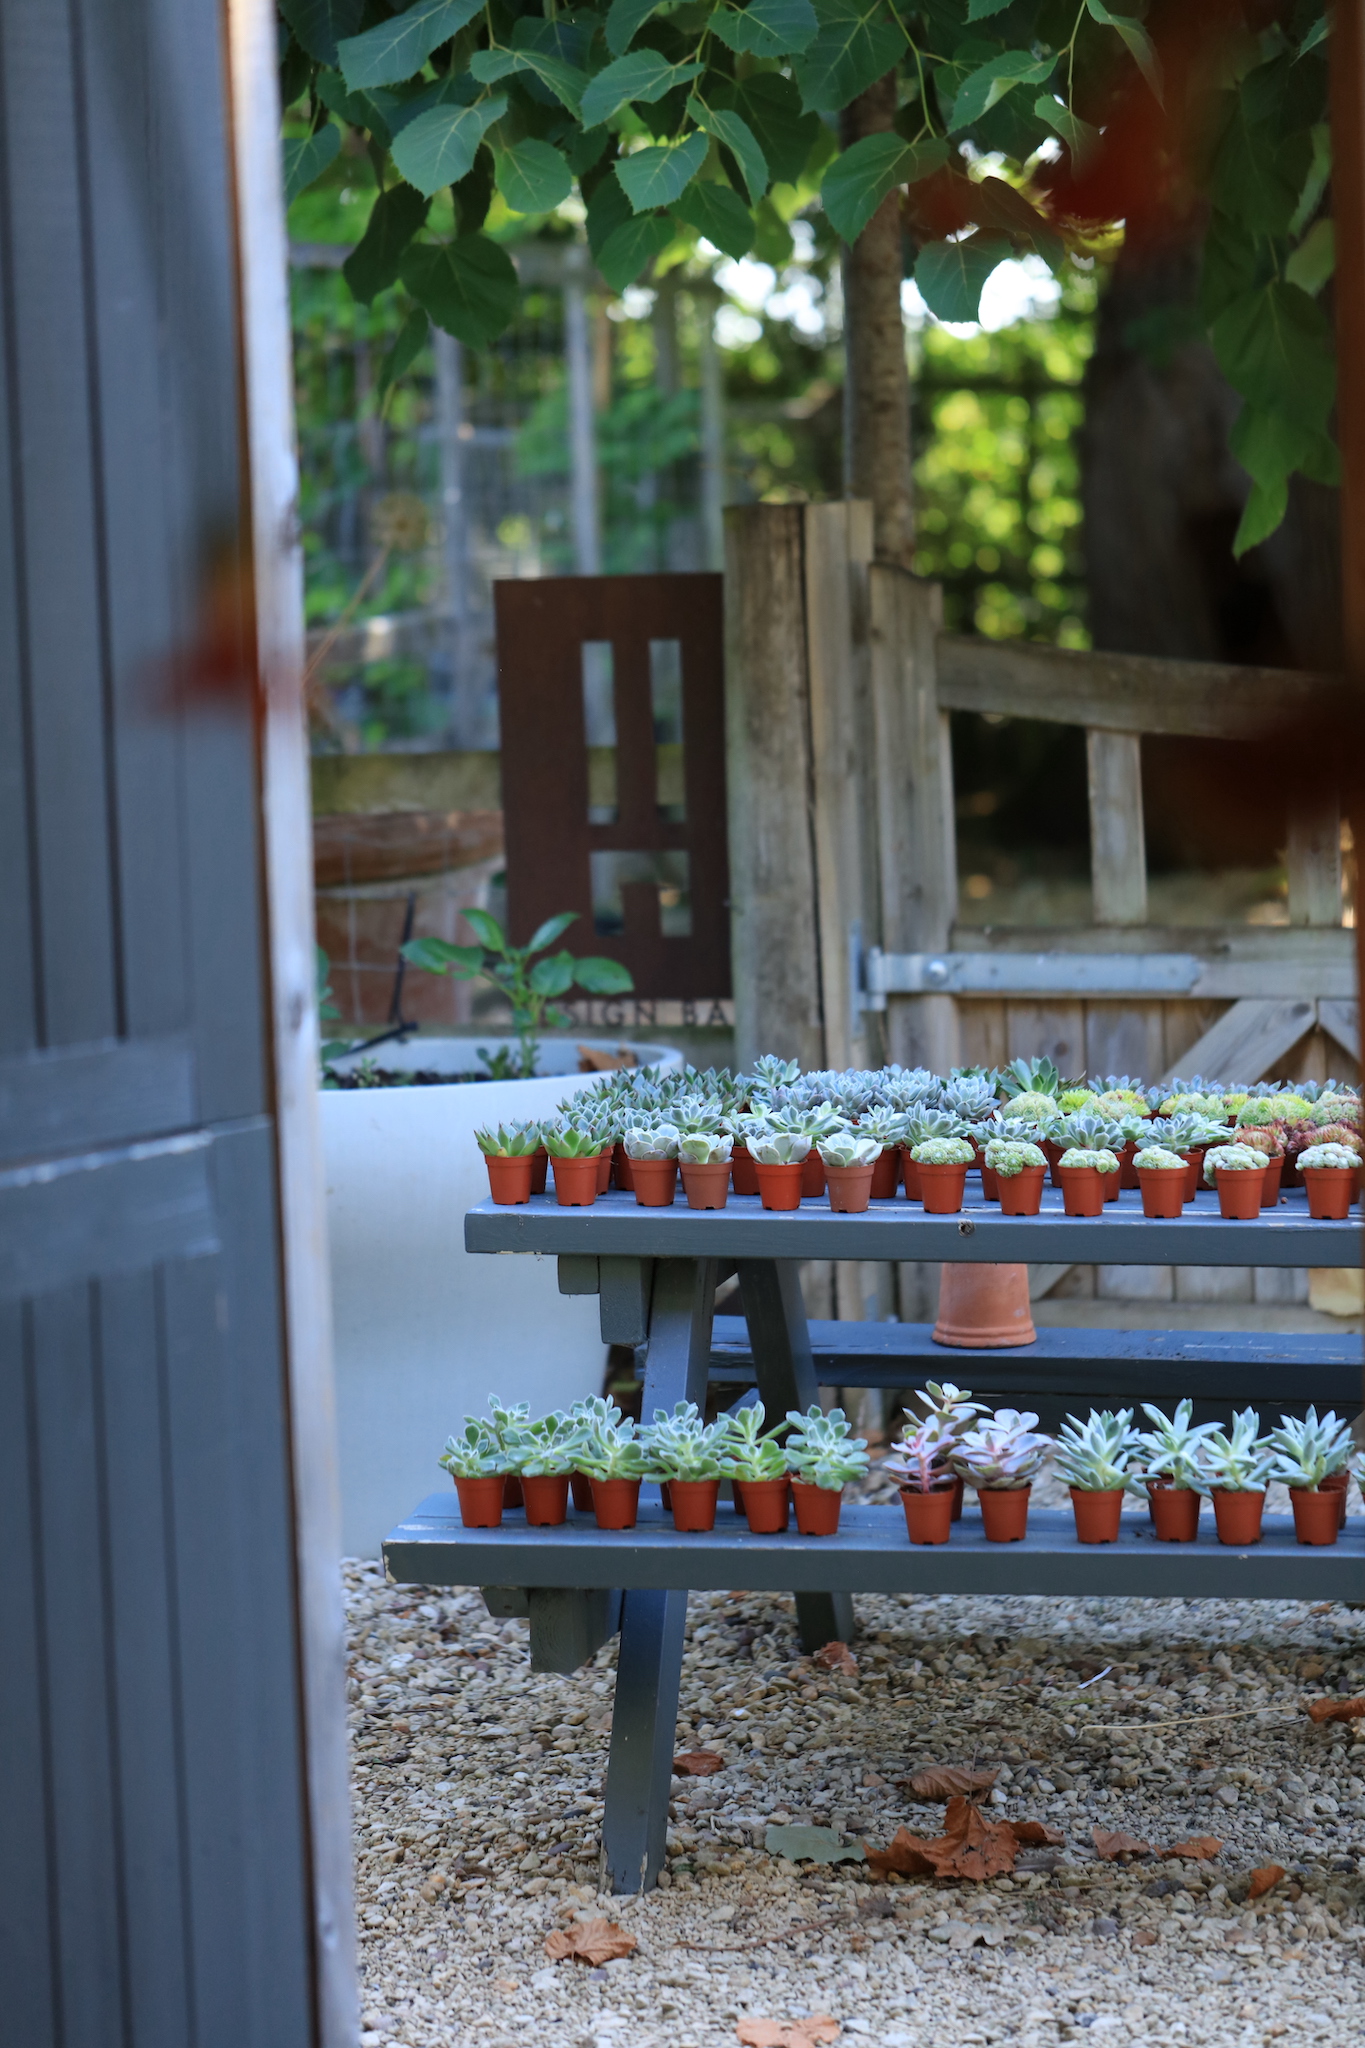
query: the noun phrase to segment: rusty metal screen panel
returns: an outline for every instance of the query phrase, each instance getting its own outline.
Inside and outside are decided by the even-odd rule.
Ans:
[[[648,1000],[712,1000],[731,994],[725,789],[722,577],[717,573],[500,581],[495,597],[509,924],[515,941],[524,943],[541,920],[566,909],[580,914],[565,944],[620,960],[633,975],[636,995]]]

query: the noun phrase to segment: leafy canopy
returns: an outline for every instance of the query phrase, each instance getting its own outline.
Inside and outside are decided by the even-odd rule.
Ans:
[[[1031,253],[1056,269],[1075,257],[1086,264],[1144,222],[1205,238],[1199,320],[1243,403],[1233,448],[1253,481],[1236,548],[1264,539],[1282,519],[1292,472],[1334,483],[1339,461],[1328,427],[1335,391],[1331,329],[1318,298],[1334,267],[1332,224],[1322,209],[1330,171],[1324,0],[1237,0],[1191,13],[1167,49],[1148,32],[1144,0],[924,0],[591,0],[564,10],[551,0],[279,0],[289,197],[328,171],[347,137],[370,154],[379,188],[369,224],[345,271],[357,299],[397,288],[413,306],[409,362],[432,320],[476,350],[488,347],[515,317],[518,283],[502,243],[538,229],[577,188],[597,269],[616,292],[703,241],[729,256],[778,248],[792,213],[818,204],[835,235],[855,241],[884,204],[899,206],[912,277],[932,314],[950,322],[976,319],[983,287],[1001,261]],[[838,147],[840,113],[889,72],[897,76],[893,126]]]

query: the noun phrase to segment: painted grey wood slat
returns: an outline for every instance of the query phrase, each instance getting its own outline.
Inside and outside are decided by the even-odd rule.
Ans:
[[[20,570],[14,489],[0,487],[0,872],[6,879],[0,905],[0,1057],[24,1053],[37,1043],[39,1030],[34,979],[33,893],[36,879],[30,867],[31,797],[27,787],[26,702],[23,686],[23,643]],[[14,286],[7,250],[8,204],[0,159],[0,477],[7,485],[14,474],[13,441],[18,402],[8,341]]]
[[[80,1276],[140,1270],[161,1259],[195,1254],[216,1248],[218,1232],[208,1174],[209,1137],[202,1133],[0,1172],[0,1300],[21,1297],[63,1285]]]
[[[184,1130],[194,1121],[193,1057],[183,1037],[132,1040],[93,1047],[66,1048],[0,1061],[0,1161],[18,1161]]]

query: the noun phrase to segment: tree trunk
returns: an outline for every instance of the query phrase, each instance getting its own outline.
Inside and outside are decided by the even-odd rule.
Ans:
[[[874,509],[874,548],[877,559],[911,567],[913,531],[911,487],[910,396],[901,305],[902,253],[899,191],[890,193],[843,259],[846,353],[846,487],[848,496],[870,500]],[[896,110],[896,79],[892,73],[855,99],[842,115],[842,144],[845,149],[866,136],[890,131]]]

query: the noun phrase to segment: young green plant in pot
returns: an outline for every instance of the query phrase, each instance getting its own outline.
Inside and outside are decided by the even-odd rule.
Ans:
[[[905,1112],[900,1154],[905,1191],[908,1198],[915,1201],[923,1201],[923,1189],[914,1149],[923,1143],[944,1139],[966,1138],[966,1128],[958,1117],[942,1109],[922,1105]]]
[[[1217,1189],[1221,1216],[1228,1219],[1249,1220],[1260,1216],[1266,1157],[1260,1150],[1242,1144],[1213,1145],[1205,1152],[1203,1172],[1205,1184]]]
[[[914,1393],[911,1398],[944,1446],[942,1454],[951,1469],[951,1447],[975,1426],[976,1419],[989,1413],[986,1404],[975,1401],[970,1390],[960,1389],[953,1384],[928,1382],[925,1388]],[[961,1474],[954,1471],[952,1521],[961,1519],[964,1493],[964,1482]],[[911,1409],[906,1409],[907,1420],[919,1421]]]
[[[679,1133],[675,1125],[661,1118],[627,1127],[623,1135],[624,1150],[630,1161],[637,1204],[645,1206],[672,1206],[676,1192]]]
[[[584,1417],[583,1439],[577,1455],[577,1468],[591,1479],[594,1514],[599,1528],[614,1530],[632,1529],[637,1521],[640,1484],[647,1471],[645,1451],[635,1420],[622,1416],[613,1404],[601,1403]]]
[[[1250,1407],[1234,1415],[1229,1431],[1213,1430],[1200,1446],[1199,1463],[1212,1497],[1219,1541],[1238,1548],[1259,1542],[1272,1455],[1260,1434],[1260,1415]]]
[[[723,1418],[707,1425],[694,1402],[679,1402],[671,1412],[658,1408],[651,1423],[640,1432],[648,1474],[667,1489],[667,1503],[679,1532],[707,1532],[714,1528],[719,1487],[723,1475],[722,1454],[727,1434]]]
[[[908,1156],[917,1169],[921,1198],[926,1214],[954,1214],[962,1209],[965,1190],[966,1174],[975,1157],[974,1145],[964,1136],[930,1137],[913,1146]]]
[[[1106,1196],[1106,1183],[1112,1176],[1116,1186],[1119,1169],[1118,1157],[1107,1146],[1072,1146],[1063,1152],[1058,1163],[1058,1174],[1063,1190],[1065,1214],[1075,1217],[1094,1217],[1101,1215]]]
[[[901,1440],[893,1444],[882,1470],[897,1481],[911,1543],[926,1545],[942,1544],[949,1540],[958,1481],[947,1463],[947,1446],[952,1438],[945,1437],[935,1418],[925,1418]]]
[[[529,1121],[524,1124],[475,1129],[475,1140],[484,1156],[489,1179],[491,1200],[498,1205],[518,1205],[529,1201],[533,1188],[534,1163],[542,1143],[540,1124]]]
[[[504,1478],[504,1508],[520,1508],[523,1504],[523,1491],[518,1473],[517,1452],[521,1434],[529,1423],[529,1403],[520,1403],[508,1408],[491,1392],[487,1398],[489,1417],[488,1427],[496,1445]]]
[[[1184,1205],[1187,1174],[1186,1163],[1178,1154],[1161,1144],[1144,1144],[1135,1154],[1132,1161],[1142,1198],[1144,1215],[1153,1218],[1174,1218],[1180,1215]]]
[[[453,1477],[459,1502],[462,1525],[468,1528],[495,1528],[501,1525],[504,1503],[504,1458],[497,1440],[488,1424],[477,1418],[466,1417],[464,1429],[459,1435],[448,1438],[439,1463]]]
[[[875,1139],[880,1149],[874,1162],[870,1193],[872,1200],[891,1199],[895,1197],[900,1175],[901,1148],[905,1133],[905,1114],[886,1104],[876,1104],[861,1111],[853,1126],[857,1137]]]
[[[752,1534],[784,1533],[788,1525],[790,1492],[786,1453],[780,1440],[787,1426],[784,1421],[764,1431],[765,1411],[762,1401],[755,1401],[720,1418],[725,1426],[719,1454],[723,1472],[732,1481],[737,1511],[744,1513]]]
[[[754,1164],[762,1206],[767,1210],[786,1211],[798,1209],[802,1198],[804,1164],[811,1149],[811,1139],[803,1133],[795,1133],[756,1119],[751,1124],[748,1139],[748,1150]]]
[[[855,1436],[843,1409],[835,1406],[827,1415],[814,1403],[806,1412],[789,1411],[786,1419],[791,1429],[785,1445],[798,1529],[804,1535],[836,1534],[839,1523],[843,1488],[866,1472],[869,1460],[866,1440]]]
[[[1091,1411],[1084,1423],[1070,1414],[1058,1434],[1055,1469],[1070,1490],[1078,1541],[1089,1544],[1114,1542],[1118,1538],[1124,1492],[1140,1494],[1143,1490],[1135,1471],[1139,1445],[1131,1411]]]
[[[867,1210],[871,1198],[874,1172],[882,1151],[880,1139],[843,1129],[818,1140],[817,1148],[825,1170],[829,1206],[834,1212],[861,1213]]]
[[[689,1208],[705,1210],[724,1208],[728,1200],[734,1139],[722,1129],[710,1131],[690,1131],[679,1137],[678,1160],[685,1194]]]
[[[1330,1411],[1320,1419],[1311,1405],[1304,1419],[1282,1416],[1278,1427],[1268,1433],[1264,1442],[1271,1455],[1269,1477],[1285,1484],[1289,1489],[1297,1539],[1301,1544],[1334,1545],[1344,1520],[1353,1446],[1349,1427]]]
[[[545,1122],[542,1127],[544,1141],[551,1160],[557,1201],[560,1206],[592,1206],[597,1199],[602,1138],[594,1120],[578,1112]]]
[[[565,1523],[570,1484],[584,1440],[581,1422],[562,1411],[554,1411],[516,1430],[508,1447],[521,1484],[527,1525],[553,1527]]]
[[[1005,1408],[980,1423],[957,1440],[949,1454],[950,1465],[978,1492],[985,1536],[992,1541],[1006,1542],[1022,1540],[1025,1534],[1031,1486],[1051,1447],[1051,1439],[1036,1432],[1038,1414]]]
[[[1307,1191],[1310,1217],[1322,1220],[1345,1220],[1356,1195],[1361,1159],[1357,1151],[1345,1144],[1327,1142],[1313,1144],[1298,1153],[1298,1167]]]
[[[992,1191],[986,1184],[986,1174],[994,1176],[994,1191],[1001,1204],[1002,1213],[1010,1215],[1035,1215],[1039,1213],[1047,1167],[1046,1156],[1037,1144],[994,1137],[986,1143],[983,1165],[983,1189],[989,1195]]]
[[[1139,1433],[1138,1441],[1153,1527],[1158,1540],[1191,1542],[1197,1539],[1201,1502],[1209,1487],[1200,1462],[1200,1446],[1217,1431],[1214,1423],[1193,1424],[1193,1402],[1184,1398],[1170,1417],[1153,1404],[1143,1403],[1143,1412],[1154,1427]]]

